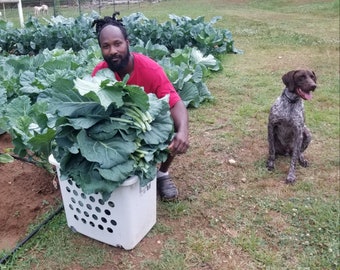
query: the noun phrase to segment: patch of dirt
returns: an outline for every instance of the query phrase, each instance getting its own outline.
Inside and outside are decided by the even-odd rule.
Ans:
[[[0,163],[0,217],[0,250],[10,250],[14,248],[18,242],[22,240],[27,234],[27,231],[30,225],[39,217],[50,210],[52,206],[54,209],[61,200],[60,192],[54,187],[53,182],[54,176],[44,169],[30,163],[22,161],[16,159],[14,162],[5,164]],[[11,139],[7,133],[0,135],[0,152],[4,152],[6,148],[12,148]]]

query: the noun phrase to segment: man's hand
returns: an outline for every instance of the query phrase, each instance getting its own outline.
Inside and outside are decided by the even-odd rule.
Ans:
[[[187,136],[185,134],[177,133],[176,133],[172,141],[168,147],[169,150],[171,155],[174,155],[186,153],[189,147],[189,144]]]

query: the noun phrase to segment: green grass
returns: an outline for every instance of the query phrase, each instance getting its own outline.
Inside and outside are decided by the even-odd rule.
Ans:
[[[185,15],[194,18],[205,15],[206,21],[217,15],[223,18],[216,24],[231,31],[237,48],[243,50],[243,54],[222,56],[223,71],[211,75],[207,84],[215,99],[197,109],[189,109],[191,150],[176,160],[172,173],[180,190],[180,201],[171,203],[158,202],[157,224],[139,245],[133,250],[128,252],[102,244],[89,238],[74,233],[67,227],[64,214],[59,215],[40,232],[1,269],[191,269],[339,269],[339,72],[339,1],[275,0],[271,1],[257,0],[239,1],[167,0],[157,4],[144,3],[140,5],[119,8],[122,15],[138,11],[142,12],[148,17],[164,21],[168,19],[168,14]],[[275,172],[268,172],[265,167],[267,153],[266,130],[269,108],[283,88],[281,76],[288,71],[301,67],[314,69],[318,77],[318,87],[312,100],[305,103],[306,121],[313,134],[313,140],[305,154],[311,165],[308,169],[297,167],[297,183],[291,187],[283,183],[288,170],[289,159],[282,157],[277,160]],[[110,15],[113,11],[108,9],[101,14]],[[235,159],[235,164],[228,163],[230,159]]]

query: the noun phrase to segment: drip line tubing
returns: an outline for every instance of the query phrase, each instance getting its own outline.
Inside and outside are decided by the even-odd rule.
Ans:
[[[38,163],[33,160],[27,158],[23,158],[12,154],[9,155],[15,159],[28,163],[30,163],[36,165],[38,165],[36,164]],[[6,154],[1,152],[0,151],[0,155],[2,154]]]
[[[54,212],[45,220],[34,230],[26,237],[20,242],[17,245],[11,252],[3,257],[0,261],[0,265],[3,264],[5,264],[14,254],[17,251],[29,240],[44,226],[58,214],[64,209],[63,204],[61,204],[58,209]]]

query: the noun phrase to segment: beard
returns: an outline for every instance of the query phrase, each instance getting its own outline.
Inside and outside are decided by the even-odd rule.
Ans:
[[[126,68],[129,62],[130,56],[130,52],[128,48],[126,55],[125,56],[121,56],[121,54],[117,60],[117,57],[114,61],[112,58],[112,56],[107,56],[103,57],[106,62],[107,63],[109,68],[114,72],[117,72],[122,70]]]

